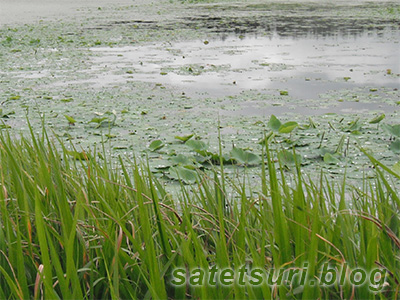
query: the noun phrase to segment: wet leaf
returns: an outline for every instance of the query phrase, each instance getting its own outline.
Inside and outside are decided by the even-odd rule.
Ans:
[[[153,152],[158,150],[165,146],[161,140],[156,140],[152,141],[148,147],[149,150]]]
[[[293,131],[297,126],[298,128],[298,124],[299,123],[292,121],[282,124],[279,128],[279,133],[289,133]]]

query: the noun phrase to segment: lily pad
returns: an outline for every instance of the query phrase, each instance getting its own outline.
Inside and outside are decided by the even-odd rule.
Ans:
[[[394,125],[387,124],[383,124],[382,126],[383,130],[390,134],[390,135],[400,137],[400,124]]]
[[[281,163],[286,166],[294,166],[297,160],[297,163],[301,163],[301,157],[299,154],[295,154],[294,156],[293,152],[285,149],[282,149],[278,154],[278,158]]]
[[[151,142],[148,148],[149,150],[153,152],[158,150],[165,146],[161,140],[155,140]]]
[[[174,167],[170,167],[169,170],[169,174],[167,175],[170,179],[179,180],[180,180],[185,183],[190,184],[194,183],[199,179],[198,174],[196,171],[180,166],[176,166]]]
[[[189,140],[184,144],[186,145],[196,152],[202,155],[203,155],[202,153],[206,152],[208,148],[208,145],[202,141],[193,140]]]
[[[395,153],[400,154],[400,140],[395,140],[397,141],[394,141],[390,144],[389,149]]]
[[[232,159],[236,160],[239,164],[248,165],[256,165],[261,163],[261,159],[259,156],[248,151],[246,151],[240,148],[235,147],[231,150],[230,154]]]
[[[327,152],[327,154],[326,152],[323,158],[324,162],[331,165],[335,165],[339,163],[340,161],[336,156],[331,154],[332,153]]]
[[[185,166],[190,165],[194,162],[191,159],[186,156],[182,154],[179,154],[170,158],[171,162],[175,165],[180,165]]]

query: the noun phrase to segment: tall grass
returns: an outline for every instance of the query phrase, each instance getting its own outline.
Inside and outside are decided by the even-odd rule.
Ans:
[[[266,147],[263,166],[260,172],[262,185],[258,196],[250,190],[246,179],[233,181],[225,177],[222,165],[213,175],[202,173],[200,181],[194,186],[182,186],[179,194],[173,196],[154,178],[146,165],[140,165],[135,161],[129,164],[98,159],[96,152],[80,154],[76,161],[61,144],[62,151],[46,134],[15,139],[4,133],[0,138],[0,299],[7,299],[278,299],[396,299],[399,294],[400,270],[399,205],[398,175],[371,157],[371,161],[376,167],[376,179],[365,180],[363,189],[347,188],[345,177],[341,184],[330,183],[322,174],[318,183],[302,176],[299,165],[294,177],[286,175],[275,161],[275,154]],[[215,265],[237,269],[243,265],[267,269],[283,267],[287,270],[308,267],[311,281],[326,261],[340,269],[344,265],[368,269],[379,267],[385,269],[388,275],[386,287],[376,294],[366,286],[357,287],[350,284],[326,286],[308,285],[255,286],[250,285],[212,286],[207,285],[174,287],[170,282],[172,270],[182,267],[188,271],[199,268],[207,269]]]

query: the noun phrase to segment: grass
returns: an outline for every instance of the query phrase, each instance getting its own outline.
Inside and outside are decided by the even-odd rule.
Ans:
[[[258,195],[249,189],[248,178],[242,178],[232,181],[224,174],[223,165],[212,174],[199,172],[200,180],[193,186],[182,185],[178,195],[171,195],[152,175],[148,166],[134,161],[129,163],[108,161],[104,152],[100,160],[95,150],[72,157],[60,142],[51,140],[44,131],[41,137],[32,136],[15,138],[4,132],[0,137],[0,299],[253,299],[395,299],[399,297],[400,267],[399,213],[400,199],[396,181],[400,176],[366,153],[376,168],[376,179],[365,179],[363,189],[346,187],[346,177],[341,184],[330,183],[321,173],[319,182],[313,181],[302,175],[299,165],[293,177],[282,171],[274,153],[266,146],[260,171],[262,186]],[[236,269],[243,265],[267,269],[283,267],[287,270],[308,268],[309,279],[315,278],[326,261],[339,269],[345,265],[369,270],[378,267],[387,271],[386,286],[376,293],[367,286],[350,285],[313,286],[299,284],[275,286],[232,285],[215,287],[207,285],[177,287],[170,284],[171,274],[176,267],[190,270],[215,266]]]

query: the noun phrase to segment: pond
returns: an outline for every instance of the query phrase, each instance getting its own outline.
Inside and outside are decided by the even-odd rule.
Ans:
[[[396,136],[399,121],[400,39],[400,4],[391,1],[321,3],[310,1],[195,2],[162,1],[155,4],[149,1],[119,2],[108,6],[107,1],[91,2],[81,8],[72,2],[66,6],[55,6],[47,11],[33,10],[31,17],[24,17],[23,22],[5,21],[0,29],[0,87],[2,127],[15,132],[27,132],[26,115],[35,131],[40,134],[42,123],[68,145],[71,140],[77,152],[106,144],[107,151],[114,157],[121,156],[130,160],[134,155],[149,159],[154,174],[163,178],[176,178],[176,167],[191,168],[195,166],[208,169],[210,160],[219,162],[219,145],[227,163],[240,166],[227,171],[234,173],[246,170],[257,174],[263,134],[272,134],[271,143],[285,163],[285,170],[293,171],[293,158],[288,154],[294,147],[306,172],[311,173],[322,168],[333,178],[347,168],[349,176],[356,179],[371,173],[371,164],[360,152],[359,147],[366,148],[394,169],[399,160],[400,146]],[[3,1],[12,16],[18,2]],[[59,8],[67,13],[60,17]],[[186,138],[195,141],[185,145]]]
[[[296,111],[302,114],[313,115],[330,112],[343,113],[354,113],[377,109],[390,112],[396,109],[393,105],[381,101],[361,102],[338,102],[333,96],[332,107],[319,107],[319,96],[334,91],[342,90],[346,91],[363,87],[395,89],[399,88],[399,78],[388,73],[398,74],[400,70],[399,57],[399,31],[386,30],[375,32],[360,30],[345,35],[334,31],[321,31],[316,34],[311,32],[303,36],[281,36],[277,30],[269,35],[225,35],[220,39],[171,43],[164,42],[158,44],[118,47],[103,47],[91,48],[96,55],[93,61],[95,66],[91,70],[91,77],[95,78],[96,84],[101,86],[119,84],[132,80],[159,83],[175,87],[191,97],[221,97],[238,94],[250,90],[262,90],[266,93],[278,95],[281,91],[287,91],[291,97],[297,99]],[[266,110],[254,108],[254,103],[248,104],[244,102],[239,113],[247,115],[266,114]],[[282,114],[282,108],[275,108],[270,113]],[[314,109],[309,109],[312,103],[314,99]],[[101,71],[107,65],[107,72]],[[124,75],[121,70],[127,70]]]

